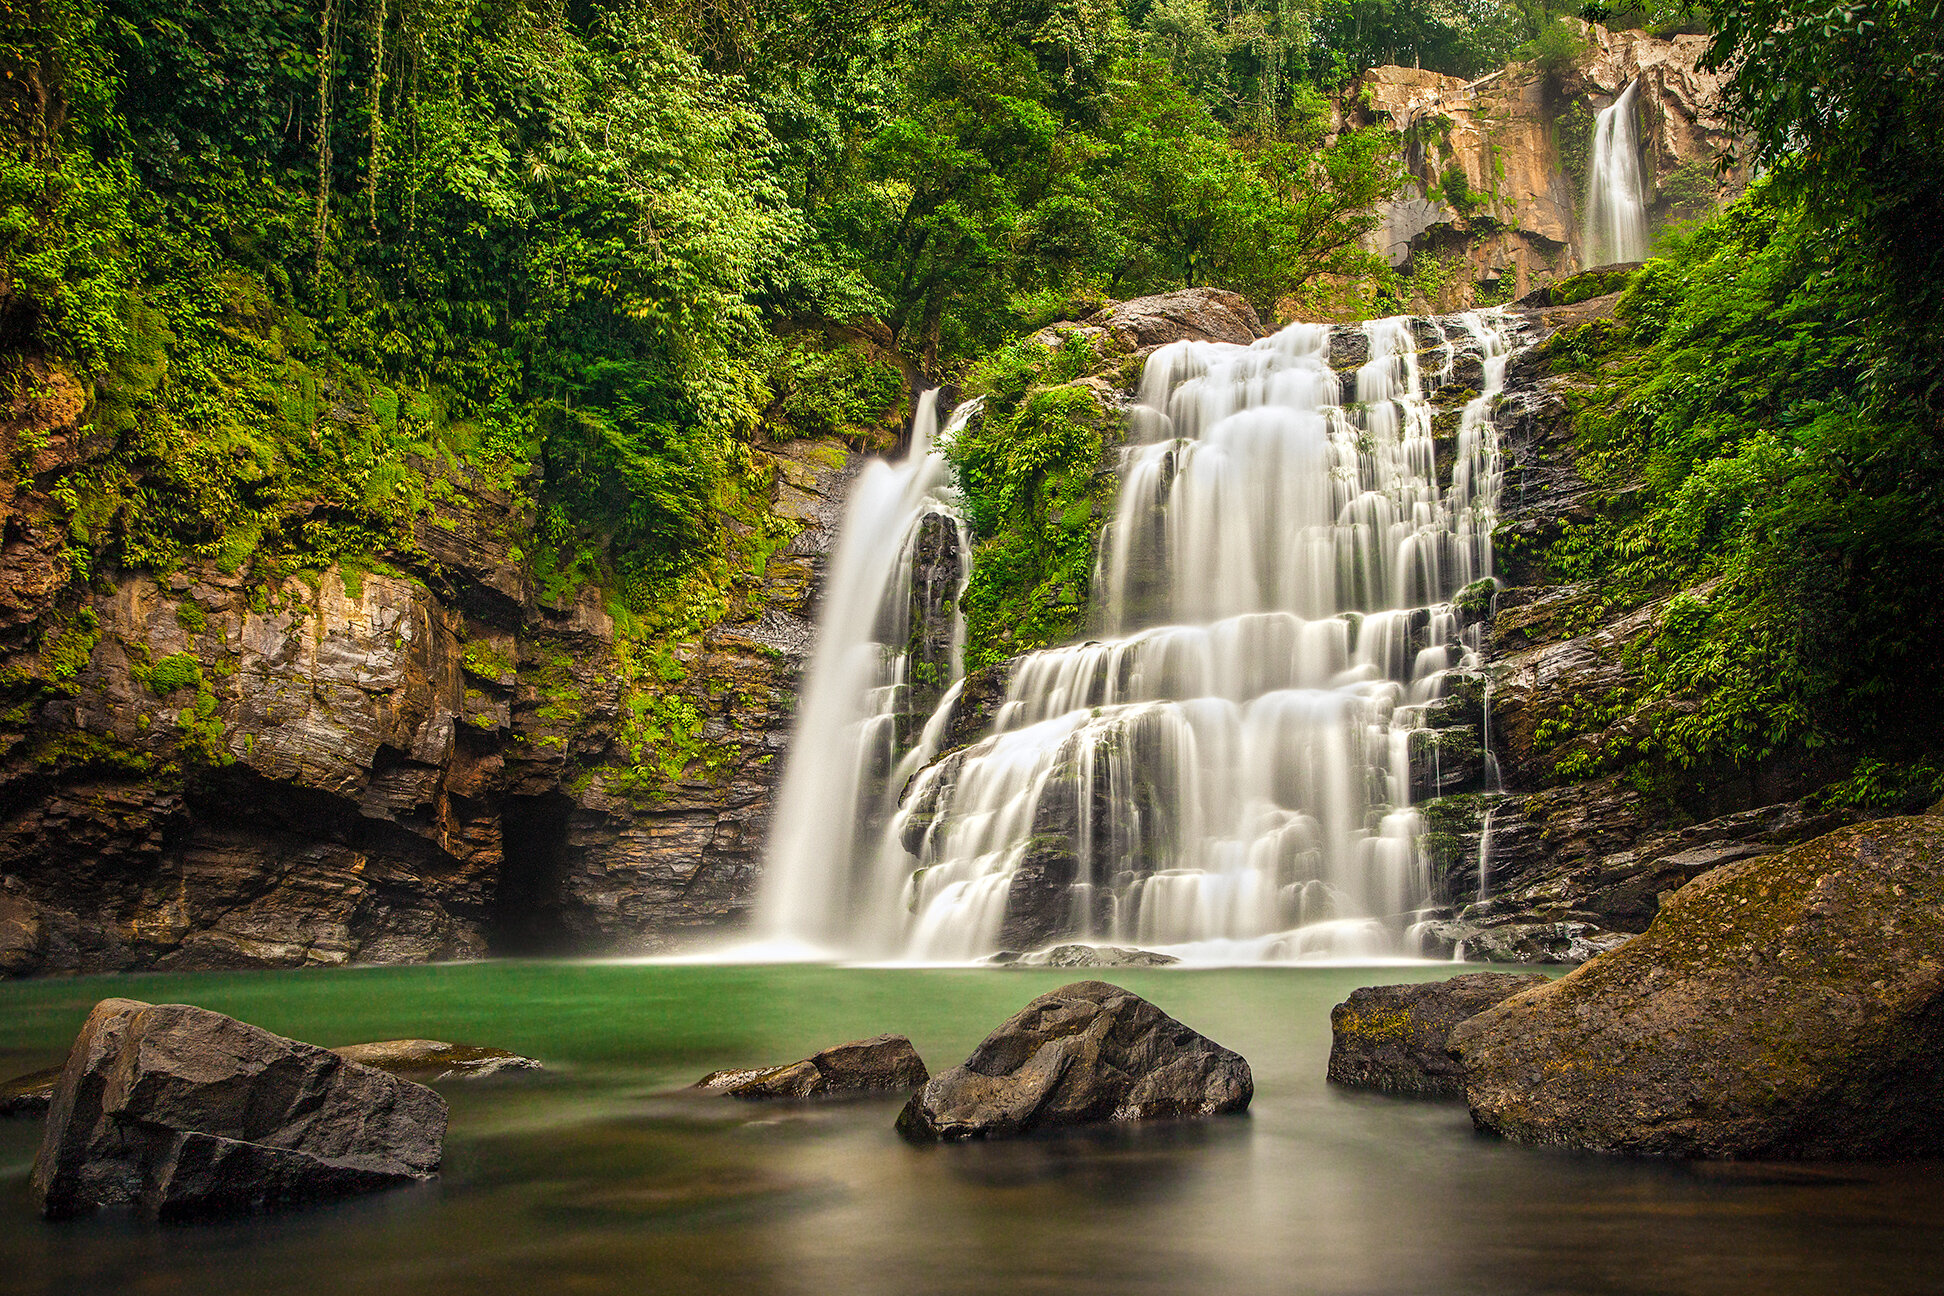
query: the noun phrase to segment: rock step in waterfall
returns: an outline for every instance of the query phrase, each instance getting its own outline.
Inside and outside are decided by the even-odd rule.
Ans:
[[[1069,939],[1124,942],[1206,960],[1361,958],[1412,953],[1411,932],[1433,897],[1414,791],[1438,784],[1436,749],[1414,741],[1454,674],[1477,668],[1477,645],[1453,599],[1490,575],[1500,467],[1492,413],[1516,324],[1500,311],[1432,319],[1390,318],[1350,328],[1297,324],[1251,345],[1176,341],[1151,353],[1125,424],[1120,500],[1102,541],[1093,612],[1103,638],[1017,659],[989,735],[937,758],[959,692],[957,656],[931,679],[948,685],[923,730],[886,719],[912,712],[912,618],[931,615],[909,577],[918,536],[944,525],[957,540],[957,582],[969,567],[946,464],[930,437],[935,397],[922,400],[909,458],[873,467],[858,486],[841,537],[803,720],[794,739],[763,901],[764,936],[847,956],[957,961]],[[1442,485],[1435,391],[1465,391]],[[941,440],[974,415],[961,406]]]

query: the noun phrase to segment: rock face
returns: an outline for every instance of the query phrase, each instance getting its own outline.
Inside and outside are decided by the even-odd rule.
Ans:
[[[1264,333],[1255,308],[1240,294],[1212,288],[1190,288],[1113,304],[1072,325],[1055,325],[1035,337],[1044,344],[1053,345],[1066,336],[1079,336],[1103,350],[1133,352],[1182,340],[1215,341],[1247,345]]]
[[[1598,589],[1557,582],[1545,554],[1568,530],[1632,508],[1626,493],[1594,488],[1579,469],[1571,410],[1590,385],[1585,375],[1552,369],[1550,339],[1573,330],[1609,328],[1626,275],[1605,271],[1567,281],[1520,304],[1530,346],[1508,362],[1505,397],[1495,413],[1504,472],[1500,521],[1495,536],[1497,587],[1477,587],[1457,600],[1467,626],[1476,623],[1485,658],[1483,675],[1456,681],[1426,714],[1425,746],[1437,745],[1440,786],[1415,788],[1428,827],[1423,842],[1446,910],[1419,926],[1422,953],[1501,962],[1581,963],[1617,947],[1652,923],[1664,897],[1712,868],[1782,850],[1840,826],[1854,816],[1803,799],[1844,770],[1815,756],[1792,755],[1749,769],[1711,772],[1678,794],[1641,791],[1640,780],[1607,754],[1632,750],[1658,718],[1640,708],[1635,646],[1655,632],[1670,595],[1636,607],[1608,607]],[[1469,756],[1490,748],[1499,779],[1495,786]],[[1706,600],[1706,585],[1687,594]]]
[[[1244,1110],[1253,1096],[1252,1076],[1246,1060],[1183,1025],[1140,997],[1106,982],[1075,982],[1036,999],[987,1037],[963,1064],[937,1076],[913,1097],[898,1117],[898,1131],[914,1140],[952,1140],[1018,1135],[1042,1128],[1098,1122],[1213,1115]]]
[[[1344,114],[1347,125],[1380,125],[1403,136],[1409,186],[1381,209],[1382,221],[1371,246],[1397,266],[1422,255],[1449,262],[1462,272],[1443,276],[1442,296],[1427,307],[1446,311],[1469,306],[1480,292],[1518,295],[1587,267],[1580,244],[1584,193],[1594,118],[1637,80],[1636,105],[1652,224],[1688,218],[1733,195],[1746,180],[1741,171],[1717,178],[1712,164],[1735,145],[1722,98],[1722,77],[1698,67],[1710,38],[1691,34],[1667,38],[1579,23],[1583,51],[1570,67],[1556,75],[1519,63],[1471,82],[1415,68],[1382,67],[1369,70],[1356,86]]]
[[[886,1034],[832,1047],[796,1063],[757,1069],[716,1071],[697,1082],[695,1088],[719,1091],[742,1099],[803,1098],[850,1092],[909,1091],[927,1083],[929,1073],[907,1036]]]
[[[1333,1039],[1327,1074],[1330,1083],[1416,1096],[1462,1096],[1465,1090],[1458,1062],[1447,1051],[1448,1040],[1453,1027],[1517,994],[1550,981],[1544,974],[1474,973],[1434,982],[1359,988],[1331,1011]]]
[[[67,568],[64,514],[48,492],[105,450],[85,431],[86,393],[44,365],[0,409],[0,454],[33,454],[30,469],[0,506],[0,661],[13,681],[0,723],[0,976],[169,968],[243,968],[427,961],[575,945],[650,949],[684,933],[735,924],[748,905],[810,631],[811,600],[855,456],[834,438],[751,448],[751,481],[768,483],[758,527],[765,559],[692,629],[663,642],[628,641],[594,590],[537,584],[525,554],[535,522],[524,496],[445,459],[417,463],[428,501],[370,572],[334,566],[305,576],[272,576],[198,559],[168,577],[100,570],[84,583]]]
[[[344,1046],[330,1050],[344,1059],[417,1081],[444,1081],[458,1079],[480,1079],[507,1072],[530,1072],[545,1069],[539,1061],[502,1049],[422,1039],[403,1039]]]
[[[36,1204],[49,1219],[85,1213],[101,1206],[131,1205],[163,1218],[275,1209],[430,1178],[440,1167],[447,1114],[445,1101],[429,1089],[207,1010],[110,998],[97,1005],[80,1031],[56,1088],[31,1183]]]
[[[1944,818],[1924,816],[1853,826],[1774,855],[1726,865],[1685,886],[1666,902],[1646,934],[1549,986],[1521,995],[1458,1026],[1450,1040],[1464,1067],[1469,1105],[1478,1126],[1522,1141],[1681,1157],[1820,1158],[1927,1156],[1944,1151],[1944,946]]]

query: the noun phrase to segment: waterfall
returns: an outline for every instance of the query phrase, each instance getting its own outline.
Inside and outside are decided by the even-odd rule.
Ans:
[[[928,724],[914,745],[902,741],[920,693],[919,714],[929,712],[939,686],[955,697],[965,634],[959,604],[969,566],[969,535],[955,504],[950,468],[939,448],[936,388],[918,397],[907,455],[900,462],[871,461],[851,487],[838,540],[828,566],[816,642],[769,838],[755,928],[766,941],[815,951],[858,946],[860,917],[875,912],[858,864],[877,852],[873,830],[888,819],[903,781],[936,750],[942,724]],[[927,643],[924,620],[950,619],[946,644]],[[947,434],[977,411],[974,401],[955,409]],[[925,547],[942,548],[945,562],[928,566],[919,560]],[[922,577],[943,566],[947,589]]]
[[[1638,80],[1630,83],[1613,104],[1598,114],[1595,126],[1593,155],[1589,171],[1582,244],[1587,267],[1643,261],[1648,252],[1645,191],[1635,108]]]
[[[1016,662],[991,736],[920,769],[882,833],[850,947],[898,929],[905,957],[954,960],[1066,938],[1124,941],[1212,959],[1362,957],[1407,953],[1406,935],[1431,891],[1413,799],[1412,739],[1448,672],[1477,666],[1450,599],[1487,575],[1501,468],[1490,410],[1503,378],[1511,321],[1493,311],[1450,320],[1481,364],[1482,391],[1459,416],[1450,485],[1441,491],[1423,357],[1433,357],[1435,382],[1449,379],[1460,347],[1440,321],[1386,319],[1362,327],[1368,358],[1345,383],[1330,366],[1330,327],[1299,324],[1249,347],[1180,341],[1148,358],[1121,463],[1122,493],[1104,539],[1095,615],[1110,637],[1032,654]]]

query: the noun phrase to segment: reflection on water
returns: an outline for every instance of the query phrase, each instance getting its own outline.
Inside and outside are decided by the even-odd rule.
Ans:
[[[0,986],[0,1071],[51,1062],[93,1001],[109,993],[198,1002],[324,1044],[401,1035],[438,1035],[504,1045],[549,1061],[546,1078],[444,1086],[454,1105],[446,1174],[436,1183],[297,1216],[161,1230],[110,1217],[48,1226],[28,1215],[23,1185],[38,1127],[0,1121],[0,1291],[172,1293],[703,1293],[911,1296],[915,1293],[1427,1293],[1904,1293],[1937,1289],[1944,1255],[1944,1166],[1703,1165],[1635,1162],[1513,1146],[1475,1136],[1460,1104],[1425,1104],[1333,1090],[1323,1084],[1329,1007],[1359,983],[1444,976],[1451,968],[1123,972],[1116,978],[1252,1061],[1258,1098],[1246,1117],[952,1147],[906,1145],[891,1130],[897,1099],[771,1106],[672,1092],[711,1068],[798,1057],[829,1043],[890,1029],[908,1032],[935,1070],[948,1066],[1028,998],[1070,978],[1058,972],[521,964],[418,969],[132,978]]]

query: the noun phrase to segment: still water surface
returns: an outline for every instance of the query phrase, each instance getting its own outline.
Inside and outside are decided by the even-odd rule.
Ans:
[[[453,1107],[445,1173],[436,1183],[297,1215],[230,1224],[153,1228],[112,1216],[48,1226],[30,1214],[24,1188],[39,1125],[0,1119],[0,1291],[78,1296],[94,1293],[516,1294],[697,1293],[923,1296],[930,1293],[1271,1294],[1908,1293],[1944,1291],[1944,1164],[1681,1166],[1521,1148],[1474,1135],[1461,1103],[1408,1103],[1325,1086],[1329,1008],[1358,984],[1449,976],[1449,967],[1126,971],[1111,976],[1250,1059],[1258,1093],[1246,1117],[970,1146],[912,1148],[892,1133],[896,1099],[773,1106],[671,1092],[713,1068],[795,1059],[831,1043],[888,1030],[908,1033],[935,1071],[958,1062],[986,1032],[1034,995],[1074,978],[1058,972],[495,962],[447,967],[100,978],[0,986],[0,1074],[56,1063],[91,1004],[107,994],[196,1003],[320,1044],[421,1035],[500,1045],[544,1059],[548,1076],[442,1086]]]

